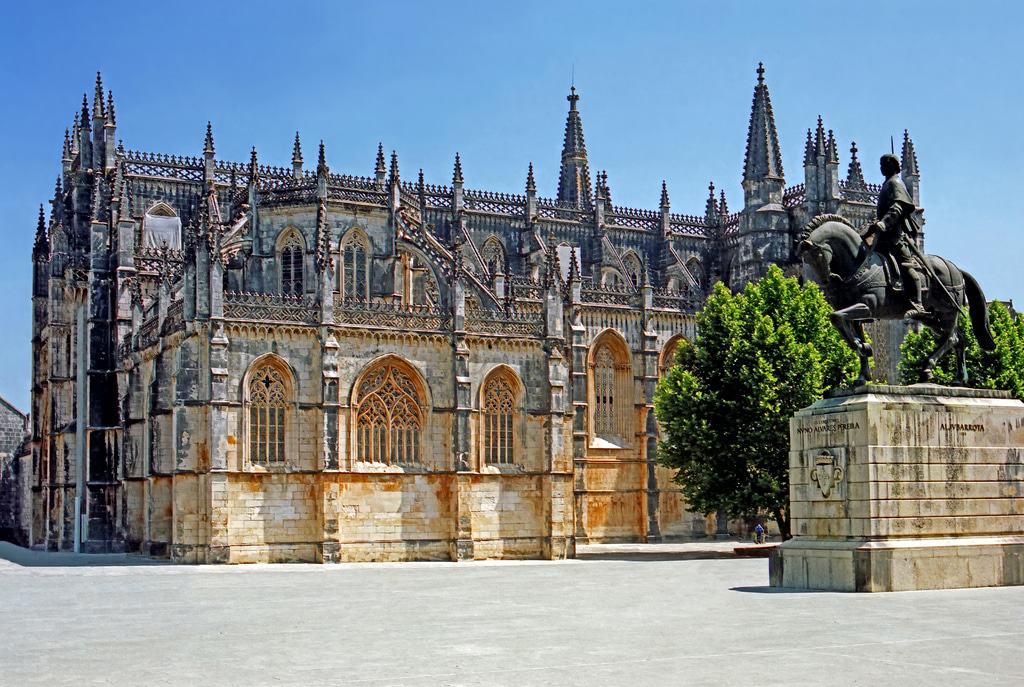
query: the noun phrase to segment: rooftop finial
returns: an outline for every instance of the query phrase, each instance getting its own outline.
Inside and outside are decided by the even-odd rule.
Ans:
[[[847,177],[847,185],[856,188],[863,188],[866,186],[860,162],[857,155],[858,151],[856,143],[852,141],[850,150],[851,156]]]
[[[660,206],[661,210],[666,210],[670,208],[670,204],[669,195],[667,189],[667,183],[663,178],[661,187]]]
[[[532,161],[528,165],[528,172],[526,182],[526,191],[528,194],[532,194],[536,193],[536,186]]]
[[[97,70],[93,106],[93,118],[100,118],[104,117],[104,98],[101,73]]]
[[[213,155],[215,152],[214,142],[212,130],[212,125],[210,121],[208,121],[204,140],[204,155]]]
[[[714,182],[710,180],[708,188],[709,194],[706,202],[705,217],[708,223],[713,223],[719,214],[719,210],[716,197]]]
[[[720,198],[718,207],[720,215],[724,218],[728,216],[728,208],[726,199],[726,195],[724,189],[720,191]]]
[[[41,257],[48,254],[48,244],[44,209],[42,204],[40,204],[38,220],[35,236],[33,251],[34,257]]]
[[[567,115],[561,161],[557,198],[559,202],[576,207],[589,207],[591,200],[591,181],[581,118],[577,106],[579,97],[574,86],[572,86],[568,98],[570,109]]]
[[[828,134],[826,148],[826,158],[827,162],[838,164],[839,160],[836,140],[832,129],[828,129]]]
[[[464,183],[460,154],[456,151],[453,172],[453,185],[460,185]]]
[[[758,63],[758,81],[755,87],[748,130],[743,179],[745,181],[759,181],[769,178],[781,180],[784,176],[777,131],[768,88],[764,80],[764,72],[763,63]]]
[[[318,155],[317,175],[326,177],[329,173],[329,169],[326,162],[325,151],[325,146],[322,139],[319,144]]]
[[[111,126],[116,126],[116,118],[114,102],[112,90],[108,90],[107,95],[107,109],[106,113],[107,123]]]
[[[423,169],[419,168],[418,172],[417,185],[417,189],[421,196],[425,193],[425,179]]]
[[[294,167],[296,165],[301,166],[303,159],[301,148],[300,136],[298,131],[296,131],[294,139],[292,161]]]
[[[805,146],[804,157],[803,161],[805,166],[815,164],[815,151],[812,130],[808,127]]]
[[[904,174],[908,176],[919,176],[918,162],[913,141],[910,137],[908,130],[904,129],[901,166]]]
[[[258,177],[258,166],[257,151],[254,145],[251,149],[249,170],[252,184],[256,182]]]
[[[393,150],[391,154],[390,163],[390,171],[391,183],[397,185],[400,181],[398,159],[396,151]]]
[[[815,136],[815,155],[826,155],[827,149],[827,144],[822,116],[819,113],[817,120],[817,124]]]
[[[87,94],[83,93],[82,107],[81,112],[80,121],[80,125],[83,130],[88,130],[87,122],[89,121],[89,112]]]
[[[377,151],[375,168],[375,172],[379,175],[386,174],[387,170],[383,146],[381,142],[379,142]]]

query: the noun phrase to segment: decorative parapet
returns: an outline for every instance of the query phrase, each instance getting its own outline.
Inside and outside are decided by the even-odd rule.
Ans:
[[[851,185],[844,180],[839,181],[840,195],[844,200],[869,204],[874,205],[878,203],[878,196],[881,190],[881,186],[876,184],[866,183],[862,185]]]
[[[604,286],[584,286],[581,290],[581,299],[583,303],[594,304],[618,305],[627,306],[634,305],[638,295],[634,289],[630,288],[621,289]]]
[[[468,333],[490,334],[523,337],[544,337],[544,313],[540,311],[516,311],[508,313],[497,311],[467,309],[465,326]]]
[[[305,296],[295,296],[279,294],[225,291],[224,296],[224,313],[225,319],[271,322],[280,322],[306,324],[315,324],[319,322],[319,310],[312,298]]]
[[[336,297],[334,309],[334,324],[395,330],[436,331],[451,331],[451,314],[445,308],[425,305],[407,305],[393,301],[373,301],[369,302],[343,301]]]

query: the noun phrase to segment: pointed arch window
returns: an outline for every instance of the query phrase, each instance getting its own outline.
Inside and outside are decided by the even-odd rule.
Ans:
[[[516,435],[515,428],[518,415],[517,383],[508,372],[499,372],[490,376],[483,386],[481,408],[481,431],[483,462],[490,465],[509,465],[515,463]]]
[[[281,293],[288,295],[301,295],[304,291],[304,260],[305,246],[300,236],[294,232],[290,232],[281,243],[279,258],[281,282]]]
[[[505,269],[505,252],[499,238],[492,236],[485,241],[481,254],[488,274],[493,276],[499,272],[504,273]]]
[[[628,280],[634,288],[639,288],[641,281],[641,273],[642,267],[639,259],[634,253],[628,253],[623,259],[623,264],[626,270]]]
[[[621,342],[610,338],[606,338],[597,343],[593,351],[590,364],[590,388],[592,440],[615,447],[625,447],[631,444],[633,407],[632,397],[632,376],[628,353]]]
[[[290,401],[290,382],[287,375],[275,364],[268,363],[260,366],[251,374],[247,386],[248,456],[250,463],[266,466],[284,464],[286,455],[287,412]]]
[[[340,289],[345,301],[353,301],[364,302],[368,300],[369,288],[368,276],[369,268],[369,242],[367,238],[361,231],[351,230],[342,241],[341,254],[341,273],[339,281],[341,285]]]
[[[359,384],[357,393],[356,416],[356,453],[359,461],[399,466],[420,464],[422,460],[422,438],[425,417],[421,395],[410,375],[393,363],[386,363],[370,371]]]

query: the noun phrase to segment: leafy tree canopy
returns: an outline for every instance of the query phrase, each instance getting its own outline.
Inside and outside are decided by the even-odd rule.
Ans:
[[[784,537],[788,537],[788,483],[789,419],[796,411],[820,399],[825,391],[852,382],[858,369],[857,359],[828,320],[832,309],[815,283],[799,284],[796,278],[787,278],[777,266],[771,266],[766,276],[735,295],[719,282],[698,315],[696,340],[680,344],[674,365],[659,383],[654,401],[662,432],[659,462],[677,470],[676,479],[691,506],[705,513],[722,510],[737,518],[767,511],[774,516]]]
[[[964,313],[960,319],[960,328],[967,341],[965,352],[970,386],[979,388],[1000,389],[1010,391],[1018,398],[1024,400],[1024,318],[1014,317],[1005,305],[997,301],[988,306],[990,326],[996,345],[995,351],[985,352],[979,345],[968,316]],[[921,331],[909,331],[902,344],[899,371],[901,382],[907,385],[918,382],[927,357],[936,347],[935,334],[929,329],[921,327]],[[934,370],[936,384],[951,384],[955,378],[955,355],[951,353],[943,358]]]

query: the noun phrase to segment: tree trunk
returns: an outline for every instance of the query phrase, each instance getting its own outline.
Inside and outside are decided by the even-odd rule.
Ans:
[[[790,525],[788,515],[784,509],[780,508],[773,509],[774,518],[776,522],[783,540],[784,541],[789,540],[792,536],[790,532]]]

